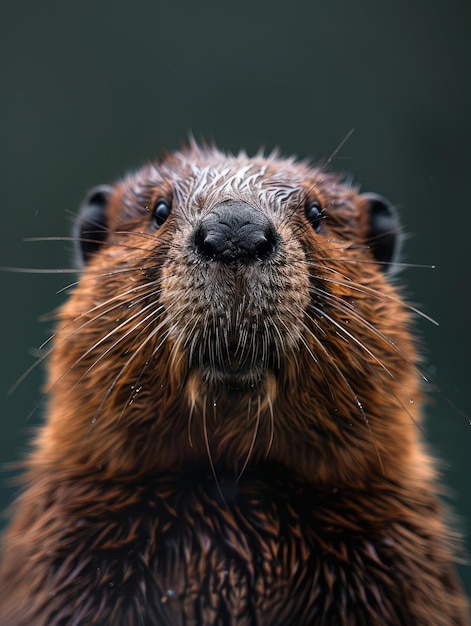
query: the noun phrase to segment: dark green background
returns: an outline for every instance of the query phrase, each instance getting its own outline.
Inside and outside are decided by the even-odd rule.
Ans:
[[[471,142],[470,101],[471,4],[464,0],[378,2],[374,0],[216,2],[88,1],[3,2],[0,11],[0,190],[1,228],[0,265],[37,268],[71,267],[71,245],[66,242],[24,242],[25,237],[68,236],[72,214],[89,186],[110,181],[164,150],[177,148],[190,131],[230,150],[280,147],[283,152],[325,159],[352,127],[356,130],[331,166],[352,174],[365,190],[379,191],[398,206],[407,232],[406,262],[437,265],[437,269],[412,268],[402,273],[414,303],[441,323],[439,328],[419,321],[418,326],[426,344],[424,371],[433,373],[441,392],[433,394],[426,425],[430,445],[445,462],[446,482],[453,488],[455,505],[467,534],[470,528],[471,404],[469,389],[471,343],[469,292],[471,283],[470,242],[471,220],[470,193]],[[48,335],[51,324],[37,319],[57,306],[65,295],[56,293],[72,276],[1,273],[1,416],[0,461],[18,460],[25,450],[26,432],[40,420],[42,369],[37,369],[8,397],[8,390],[34,360],[32,353]],[[13,495],[3,482],[0,504],[2,508]],[[471,569],[462,569],[467,588],[471,592]],[[40,408],[28,419],[36,403]]]

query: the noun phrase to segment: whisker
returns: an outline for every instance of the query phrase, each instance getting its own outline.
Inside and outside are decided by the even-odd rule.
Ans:
[[[342,333],[351,340],[370,356],[394,379],[395,378],[388,368],[384,364],[381,360],[377,358],[367,346],[351,333],[324,310],[321,309],[311,304],[311,309],[326,319]]]
[[[330,305],[342,314],[354,319],[360,323],[365,328],[374,334],[386,344],[395,350],[395,351],[407,364],[415,366],[415,363],[389,338],[381,332],[372,324],[356,312],[355,307],[338,296],[316,287],[311,290],[316,295],[322,294]]]
[[[131,321],[153,306],[155,303],[151,303],[117,326],[110,331],[103,337],[102,337],[63,372],[59,378],[53,383],[52,387],[54,387],[84,359],[98,348],[104,342],[118,332]],[[74,384],[74,389],[83,380],[86,375],[115,348],[131,334],[137,330],[135,325],[125,333],[119,336],[115,342],[93,362]],[[139,325],[141,325],[150,319],[155,320],[157,311],[155,309],[143,319],[139,321]],[[158,306],[158,310],[164,308]]]
[[[133,402],[134,398],[140,389],[139,384],[144,376],[145,372],[149,365],[150,361],[146,360],[137,379],[131,387],[131,392],[129,396],[128,395],[128,400],[124,404],[121,413],[118,418],[118,423],[122,418],[127,408]],[[143,347],[142,343],[136,353],[139,353]]]
[[[414,306],[404,302],[390,294],[386,294],[384,293],[360,284],[354,281],[348,282],[339,281],[322,276],[316,274],[315,278],[322,281],[351,289],[351,290],[361,294],[371,296],[377,300],[383,300],[387,299],[401,306],[401,308],[405,307],[427,321],[438,327],[439,323],[431,317]]]
[[[368,430],[370,438],[374,447],[381,470],[384,474],[384,468],[378,446],[362,403],[345,376],[327,349],[311,329],[303,322],[303,326],[310,336],[324,353],[328,359],[328,361],[340,377],[347,390],[348,390],[356,405],[360,412]],[[304,338],[300,338],[303,344],[316,363],[318,361],[307,344]],[[311,318],[311,320],[317,325],[316,321]]]
[[[351,308],[349,306],[345,307],[345,302],[339,298],[325,292],[325,294],[328,298],[329,304],[342,314],[346,314],[357,321],[394,350],[407,364],[412,366],[417,370],[416,364],[399,349],[397,345]],[[362,342],[322,309],[312,306],[313,310],[326,319],[358,345],[363,350],[377,362],[380,367],[389,375],[391,379],[397,382],[397,379],[388,367]],[[411,420],[424,436],[427,436],[422,426],[413,416],[409,408],[395,392],[393,395],[403,409],[408,415]],[[314,318],[310,316],[311,321],[315,322]],[[426,376],[422,375],[425,381],[427,382]]]
[[[330,155],[328,159],[317,168],[315,180],[314,181],[307,191],[302,194],[301,198],[293,208],[291,211],[288,211],[286,216],[288,219],[292,217],[306,201],[309,196],[318,185],[321,179],[321,175],[324,174],[327,169],[343,147],[348,141],[354,132],[354,128],[351,128]]]
[[[90,433],[93,426],[96,422],[99,415],[106,401],[109,397],[115,388],[119,380],[122,378],[123,374],[126,370],[131,364],[135,358],[140,355],[140,351],[135,351],[131,356],[125,363],[108,388],[97,410],[92,418],[90,426],[86,436]],[[155,328],[144,340],[141,345],[141,350],[147,344],[152,341],[157,333],[160,332],[160,328]]]
[[[327,257],[323,257],[322,260],[327,262],[331,261],[338,262],[356,264],[367,264],[385,266],[393,266],[398,268],[411,269],[424,269],[435,270],[438,266],[431,264],[426,264],[408,263],[397,261],[384,261],[364,259],[338,258],[333,257],[331,258]]]
[[[402,351],[398,347],[394,342],[382,333],[366,320],[349,307],[343,307],[344,303],[338,298],[335,298],[340,302],[336,303],[331,296],[332,300],[328,303],[343,315],[347,314],[361,324],[365,328],[390,347],[400,356],[407,365],[413,366],[418,373],[427,382],[427,378],[418,370],[416,364]],[[397,379],[391,371],[364,343],[359,341],[353,334],[349,332],[323,310],[316,307],[312,307],[316,312],[327,319],[335,326],[347,335],[368,354],[369,354],[392,379],[397,382]],[[394,395],[400,406],[406,411],[412,421],[422,433],[425,436],[427,436],[422,426],[414,417],[407,406],[395,392]],[[314,322],[313,317],[309,316],[312,322]]]
[[[78,273],[78,269],[64,268],[27,268],[13,267],[1,266],[0,271],[5,272],[17,273],[40,274],[61,274]]]
[[[187,431],[188,435],[188,441],[191,448],[194,449],[194,445],[191,432],[192,432],[192,425],[194,413],[196,402],[196,397],[192,397],[189,413],[188,420],[188,427]]]
[[[216,486],[221,498],[223,503],[227,506],[227,503],[224,496],[216,471],[214,463],[210,444],[208,431],[207,424],[207,397],[208,396],[204,395],[203,400],[202,415],[202,419],[204,438],[205,445],[209,463],[211,470],[212,475],[215,481]]]
[[[260,423],[260,414],[261,410],[260,401],[260,396],[258,396],[258,403],[256,421],[252,438],[251,443],[244,462],[242,467],[236,479],[236,482],[239,482],[247,467],[253,452],[259,429]],[[251,402],[248,402],[248,417],[250,417]]]
[[[17,388],[27,377],[30,373],[52,354],[52,352],[72,339],[77,334],[83,330],[87,326],[91,324],[104,315],[108,315],[113,310],[123,304],[119,301],[116,305],[88,319],[45,353],[38,358],[23,374],[14,384],[9,390],[9,394],[13,393]],[[133,292],[134,290],[118,294],[112,298],[91,308],[74,319],[75,322],[82,318],[99,309],[106,306],[115,300],[117,300]],[[39,350],[43,349],[51,340],[55,338],[56,334],[52,334],[39,348]],[[147,297],[155,294],[151,293],[140,298],[137,302],[141,301]],[[72,325],[73,321],[63,327],[66,329]]]
[[[46,353],[42,355],[19,377],[8,391],[8,395],[11,395],[34,370],[57,349],[99,318],[109,314],[114,310],[124,305],[121,301],[129,295],[141,290],[153,288],[159,284],[157,281],[151,281],[131,288],[117,294],[105,301],[100,303],[77,316],[74,320],[63,326],[64,331],[75,322],[90,315],[90,313],[99,312],[98,314],[88,319],[51,348]],[[134,305],[138,304],[149,298],[158,296],[163,289],[154,289],[134,300]],[[42,343],[38,350],[42,350],[57,335],[53,334]],[[89,280],[94,280],[105,275],[91,276]],[[114,306],[109,306],[115,302]],[[111,332],[116,332],[116,328]],[[81,282],[85,281],[82,277]],[[128,321],[133,318],[127,318]]]
[[[265,460],[268,459],[270,453],[274,442],[275,431],[274,414],[274,410],[272,400],[270,394],[267,395],[267,400],[269,411],[270,434],[264,458]]]

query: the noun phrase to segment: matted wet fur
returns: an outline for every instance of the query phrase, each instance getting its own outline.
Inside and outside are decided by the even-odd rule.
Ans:
[[[409,329],[410,315],[391,272],[398,249],[397,216],[381,197],[365,194],[323,169],[277,156],[232,156],[191,143],[189,148],[168,156],[115,184],[94,189],[85,199],[77,229],[79,256],[84,265],[80,279],[61,311],[48,362],[48,415],[26,464],[25,486],[4,539],[0,594],[0,622],[3,626],[156,625],[188,626],[385,625],[443,626],[468,624],[466,602],[454,569],[455,538],[445,525],[433,463],[421,446],[419,429],[421,394],[417,352]]]

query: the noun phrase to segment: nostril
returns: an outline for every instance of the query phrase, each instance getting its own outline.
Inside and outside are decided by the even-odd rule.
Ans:
[[[204,241],[202,243],[202,249],[203,255],[207,257],[208,258],[213,258],[217,255],[217,251],[214,239],[212,242],[210,237],[206,237]]]
[[[197,252],[203,257],[207,259],[212,259],[218,256],[224,246],[224,242],[221,242],[221,237],[217,237],[213,231],[208,233],[203,225],[200,225],[195,235],[195,244]]]
[[[276,235],[272,227],[267,228],[265,233],[260,233],[258,238],[254,237],[254,253],[255,257],[261,260],[268,259],[274,252],[276,248],[277,240]]]

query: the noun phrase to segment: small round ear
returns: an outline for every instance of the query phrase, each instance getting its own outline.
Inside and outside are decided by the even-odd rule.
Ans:
[[[401,245],[401,237],[400,222],[395,208],[383,197],[377,194],[371,193],[366,193],[361,195],[362,199],[366,200],[366,208],[369,218],[369,230],[367,234],[367,242],[382,270],[386,273],[391,273],[395,269],[394,265],[399,256]]]
[[[113,187],[106,185],[101,185],[93,188],[88,192],[80,207],[77,221],[74,230],[74,235],[76,242],[76,252],[81,265],[85,265],[99,248],[106,238],[108,233],[108,229],[106,211],[109,199],[114,190]]]

